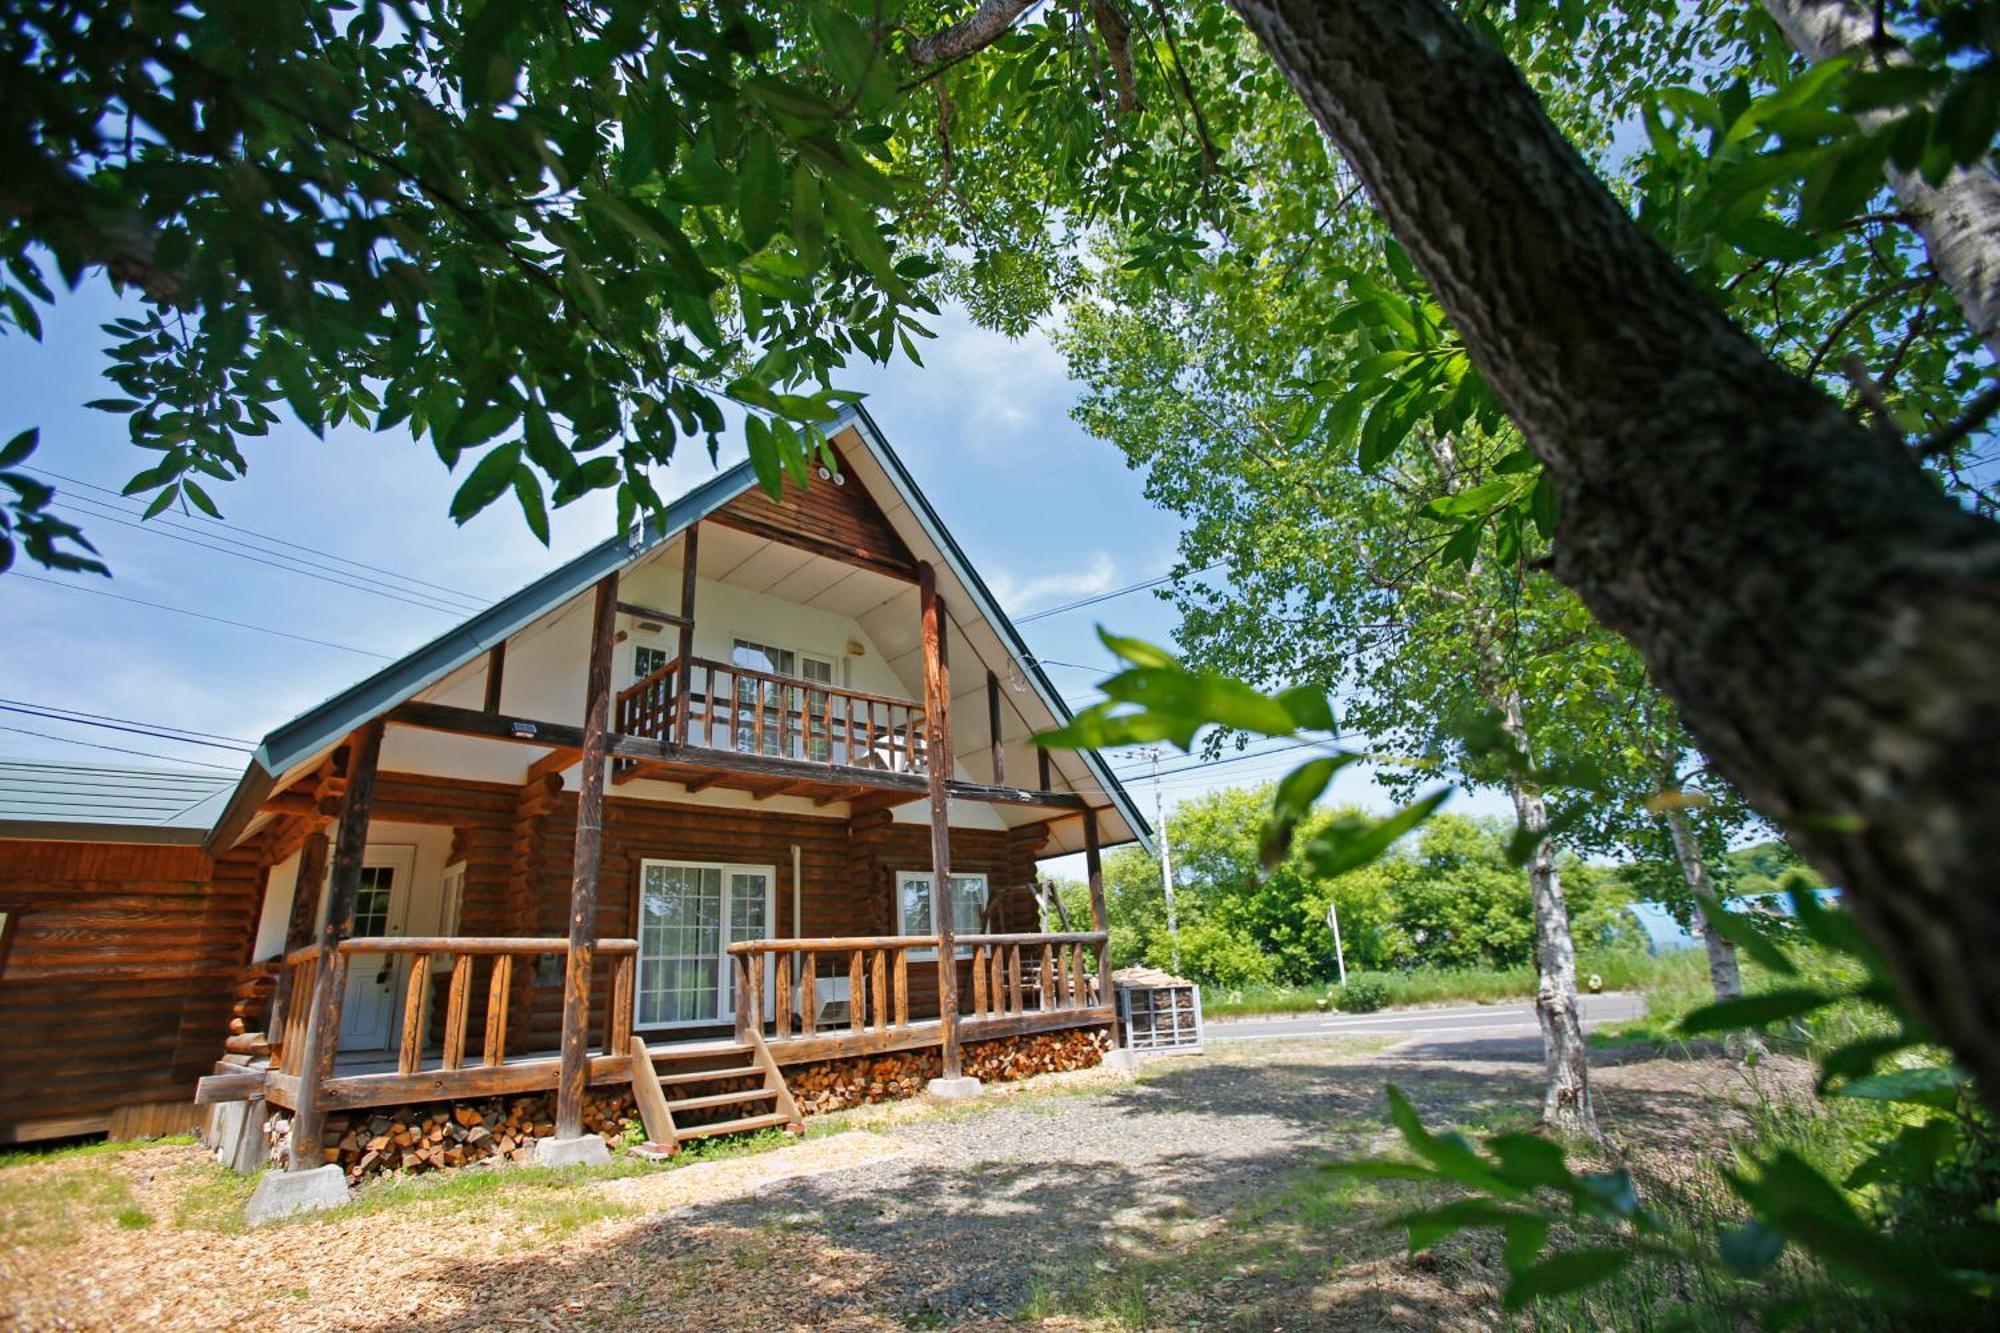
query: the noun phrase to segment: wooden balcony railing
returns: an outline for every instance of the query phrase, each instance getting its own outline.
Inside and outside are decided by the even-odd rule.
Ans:
[[[620,734],[670,740],[689,746],[898,773],[925,774],[925,712],[916,702],[837,687],[711,659],[693,658],[685,716],[679,716],[680,662],[670,662],[617,694],[614,726]]]

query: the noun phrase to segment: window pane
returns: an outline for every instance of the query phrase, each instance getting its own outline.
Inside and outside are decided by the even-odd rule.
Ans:
[[[930,904],[930,884],[927,878],[904,878],[899,889],[902,928],[901,933],[909,935],[927,935],[933,932]]]
[[[954,876],[952,878],[954,893],[954,930],[963,934],[975,934],[981,931],[986,900],[986,882],[983,876]]]

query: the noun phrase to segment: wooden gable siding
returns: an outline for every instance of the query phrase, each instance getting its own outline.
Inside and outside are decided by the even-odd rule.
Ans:
[[[760,486],[744,493],[709,516],[708,520],[912,581],[917,577],[917,562],[877,505],[842,459],[843,486],[816,477],[803,489],[787,476],[781,499],[774,500]]]
[[[261,865],[248,854],[211,862],[198,848],[11,840],[0,842],[0,909],[12,914],[10,947],[0,969],[0,1139],[103,1131],[118,1107],[155,1102],[191,1102],[194,1082],[222,1053],[232,995],[252,940],[262,880]]]

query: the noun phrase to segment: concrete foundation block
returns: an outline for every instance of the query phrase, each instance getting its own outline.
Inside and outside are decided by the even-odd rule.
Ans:
[[[269,1105],[260,1100],[221,1103],[208,1108],[208,1116],[202,1137],[203,1144],[213,1150],[219,1162],[239,1174],[252,1174],[269,1162],[269,1146],[263,1133]]]
[[[264,1174],[246,1207],[246,1221],[253,1226],[292,1215],[340,1207],[349,1201],[346,1173],[338,1164],[330,1164],[303,1171],[270,1170]]]
[[[1106,1069],[1126,1073],[1136,1072],[1141,1066],[1142,1058],[1138,1052],[1123,1048],[1110,1051],[1103,1056],[1100,1066]]]
[[[932,1078],[927,1085],[926,1093],[931,1099],[941,1102],[953,1102],[977,1099],[982,1093],[983,1085],[979,1079],[972,1077],[946,1078]]]
[[[537,1140],[534,1159],[536,1166],[594,1166],[610,1164],[611,1153],[601,1136],[586,1134],[572,1139],[544,1138]]]

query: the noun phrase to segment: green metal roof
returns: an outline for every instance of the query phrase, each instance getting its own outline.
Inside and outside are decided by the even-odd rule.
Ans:
[[[216,820],[234,783],[225,772],[121,766],[0,758],[0,837],[72,840],[200,843]]]

